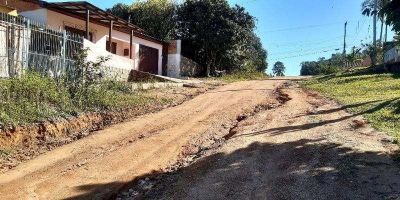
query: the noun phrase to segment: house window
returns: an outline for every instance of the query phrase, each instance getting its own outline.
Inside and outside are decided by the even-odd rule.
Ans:
[[[65,26],[65,30],[68,32],[76,34],[81,36],[84,37],[86,36],[86,31],[85,31],[71,27],[67,26]],[[92,43],[93,41],[93,33],[91,32],[89,32],[89,39]]]
[[[109,48],[110,44],[109,46],[109,41],[107,41],[106,46],[106,50],[114,54],[116,54],[117,44],[116,42],[112,42],[111,52]]]
[[[127,48],[125,49],[124,50],[124,56],[129,56],[129,52],[130,53],[128,48]]]

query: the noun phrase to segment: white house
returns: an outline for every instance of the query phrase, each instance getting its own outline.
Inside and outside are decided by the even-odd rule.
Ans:
[[[20,15],[32,20],[60,30],[66,30],[80,35],[85,36],[84,47],[90,49],[88,59],[95,60],[99,56],[108,56],[112,59],[106,63],[111,69],[120,69],[125,76],[129,75],[130,70],[134,69],[161,75],[163,71],[163,50],[164,42],[150,36],[143,30],[135,25],[117,17],[87,2],[81,1],[51,3],[39,0],[7,0],[7,4],[17,9]],[[5,4],[5,0],[0,0],[0,3]]]
[[[394,47],[386,52],[385,53],[384,58],[384,62],[387,63],[391,63],[400,62],[400,47],[396,47],[398,46]]]

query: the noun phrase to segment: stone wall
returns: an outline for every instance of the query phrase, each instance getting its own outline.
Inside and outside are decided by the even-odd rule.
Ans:
[[[183,56],[181,56],[181,64],[180,69],[181,67],[180,76],[185,77],[196,77],[201,76],[202,72],[202,66],[199,65],[199,64],[192,60]]]

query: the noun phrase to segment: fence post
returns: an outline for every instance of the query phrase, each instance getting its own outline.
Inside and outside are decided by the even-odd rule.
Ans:
[[[62,73],[68,73],[66,67],[67,69],[66,62],[66,50],[67,36],[68,38],[66,31],[67,30],[63,30],[63,40],[62,44],[61,59],[61,63]]]
[[[23,32],[26,33],[23,38],[24,48],[22,59],[23,59],[23,68],[24,66],[23,74],[29,67],[29,61],[28,63],[29,57],[29,49],[31,36],[30,32],[31,34],[30,20],[26,18],[24,18],[26,29],[27,30]]]

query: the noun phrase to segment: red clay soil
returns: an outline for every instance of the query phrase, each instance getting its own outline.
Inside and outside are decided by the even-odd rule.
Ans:
[[[181,88],[159,89],[149,91],[145,94],[156,99],[162,98],[166,101],[155,101],[145,105],[111,111],[83,113],[76,117],[72,116],[67,118],[59,118],[55,120],[19,126],[11,126],[0,128],[0,145],[1,149],[7,151],[0,154],[0,172],[5,172],[23,162],[31,159],[41,154],[52,150],[60,146],[67,144],[85,137],[94,132],[109,126],[141,115],[158,111],[170,107],[178,105],[208,90],[214,86],[204,85],[200,88]]]
[[[400,170],[398,160],[398,145],[394,144],[392,138],[371,128],[360,114],[349,114],[339,105],[320,96],[316,93],[304,91],[294,84],[280,91],[289,97],[279,106],[271,109],[263,110],[238,122],[228,140],[217,147],[205,151],[177,171],[170,173],[155,173],[151,175],[142,177],[130,189],[120,193],[119,198],[124,199],[199,199],[204,200],[227,199],[324,199],[328,200],[357,199],[400,199]]]
[[[233,123],[237,123],[238,116],[244,113],[251,113],[262,104],[268,104],[270,99],[274,99],[274,89],[284,81],[255,81],[235,83],[202,94],[176,107],[168,108],[156,113],[148,114],[136,119],[111,126],[74,142],[55,149],[26,162],[7,172],[0,174],[0,196],[4,199],[106,199],[112,196],[128,183],[137,178],[156,171],[162,172],[182,158],[189,144],[198,142],[193,140],[203,135],[210,135],[217,133],[227,134]],[[200,139],[199,143],[207,143],[207,141]]]

